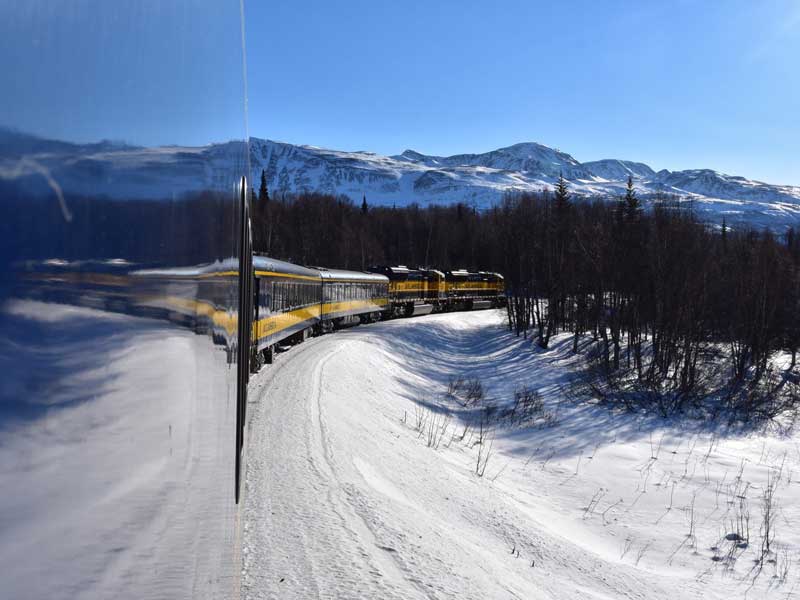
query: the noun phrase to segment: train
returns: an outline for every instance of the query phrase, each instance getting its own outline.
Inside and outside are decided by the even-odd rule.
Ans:
[[[471,310],[503,306],[505,302],[504,278],[501,274],[492,272],[470,272],[464,269],[442,272],[437,270],[402,266],[379,266],[360,271],[300,266],[254,253],[252,260],[253,284],[253,303],[249,312],[252,316],[250,361],[251,371],[256,372],[265,364],[272,364],[275,353],[281,344],[291,344],[344,327],[395,318],[455,310]]]

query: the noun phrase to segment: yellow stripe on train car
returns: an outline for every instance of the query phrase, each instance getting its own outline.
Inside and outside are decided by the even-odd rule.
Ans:
[[[424,282],[390,282],[389,287],[390,291],[396,292],[400,291],[405,292],[423,292],[426,290],[426,286]]]
[[[276,272],[268,271],[256,270],[255,275],[259,277],[267,277],[284,278],[306,280],[320,282],[321,278],[318,276],[311,276],[299,275]]]
[[[378,298],[373,300],[361,300],[327,303],[323,304],[322,313],[324,315],[361,309],[367,309],[365,310],[375,309],[380,310],[388,304],[388,298]]]
[[[237,331],[238,323],[238,317],[237,313],[217,309],[214,305],[208,302],[191,299],[170,296],[168,297],[152,297],[145,301],[145,305],[157,306],[159,301],[163,301],[169,307],[183,314],[187,313],[210,318],[213,324],[225,330],[229,335],[233,335]]]
[[[293,326],[320,316],[320,308],[319,304],[314,304],[309,306],[282,313],[279,313],[259,320],[253,323],[253,327],[252,334],[256,340],[278,333]]]

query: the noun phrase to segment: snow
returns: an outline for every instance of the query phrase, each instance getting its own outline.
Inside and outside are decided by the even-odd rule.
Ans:
[[[724,434],[696,422],[682,423],[615,413],[606,408],[569,401],[570,382],[579,360],[569,353],[570,339],[556,338],[550,350],[542,351],[504,331],[502,310],[425,316],[358,327],[311,340],[282,354],[251,381],[246,477],[243,591],[244,598],[688,598],[789,597],[799,582],[800,535],[792,525],[800,516],[800,446],[795,436]],[[489,402],[505,406],[523,385],[539,391],[556,424],[536,421],[525,427],[497,420],[483,447],[491,449],[483,478],[476,475],[477,429],[459,439],[467,423],[476,424],[480,410],[462,405],[446,394],[452,376],[480,377]],[[761,544],[761,499],[768,480],[777,480],[774,553],[756,578],[756,557]],[[750,545],[742,550],[726,539],[743,505],[750,513]],[[439,444],[430,445],[425,425],[419,432],[415,420],[422,414],[446,429]],[[724,559],[731,549],[737,560]]]

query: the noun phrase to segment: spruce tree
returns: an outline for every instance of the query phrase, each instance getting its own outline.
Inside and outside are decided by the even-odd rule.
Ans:
[[[721,239],[723,252],[727,252],[727,246],[728,230],[726,220],[724,216],[723,217],[721,233]]]
[[[259,191],[258,199],[260,205],[265,205],[269,200],[265,170],[262,169],[260,186]]]
[[[363,197],[361,207],[362,214],[366,214],[368,211],[368,206],[366,198],[366,196],[364,193]]]
[[[629,222],[637,221],[641,210],[640,204],[635,192],[631,175],[629,175],[627,183],[624,204],[625,202],[625,214]]]
[[[555,202],[557,211],[561,214],[566,210],[569,204],[570,195],[568,189],[566,180],[563,178],[563,174],[559,173],[559,180],[556,186],[555,193]]]

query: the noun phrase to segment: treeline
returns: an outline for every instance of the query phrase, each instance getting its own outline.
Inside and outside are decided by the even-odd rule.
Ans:
[[[499,271],[504,274],[510,295],[509,326],[519,335],[529,336],[544,349],[556,333],[571,333],[573,350],[585,349],[591,360],[593,394],[628,405],[645,405],[667,414],[711,400],[756,418],[772,416],[795,401],[785,375],[793,369],[800,341],[800,240],[792,229],[780,237],[767,231],[718,229],[699,222],[691,210],[673,198],[655,199],[652,210],[644,211],[631,186],[620,201],[573,199],[563,180],[553,192],[509,195],[500,205],[481,212],[462,204],[447,206],[369,207],[366,198],[359,206],[346,199],[310,193],[277,200],[269,198],[265,186],[254,197],[256,247],[273,256],[301,263],[361,269],[374,264],[400,264]],[[771,363],[779,351],[787,352],[789,370],[780,374]]]
[[[485,269],[497,264],[500,256],[499,241],[493,237],[498,231],[488,225],[485,214],[463,204],[421,207],[417,204],[401,208],[369,206],[366,198],[358,205],[347,198],[315,193],[270,197],[264,184],[260,192],[253,192],[252,214],[254,249],[270,256],[301,264],[362,270],[372,265],[403,264],[411,266],[427,265],[442,269],[457,268]]]
[[[656,202],[652,210],[644,213],[630,183],[625,198],[615,203],[572,203],[563,180],[551,197],[524,196],[511,200],[500,210],[508,215],[513,256],[520,256],[509,310],[510,324],[519,333],[531,332],[539,346],[547,347],[554,333],[571,332],[574,352],[583,339],[588,342],[593,368],[592,391],[618,403],[654,408],[664,415],[690,408],[732,408],[732,415],[752,419],[771,418],[796,402],[794,381],[785,376],[795,365],[800,338],[800,245],[793,229],[781,238],[768,231],[731,231],[723,224],[720,231],[697,221],[693,213],[674,201]],[[790,357],[787,372],[779,372],[771,362],[781,350]]]
[[[57,258],[70,261],[124,259],[141,267],[168,267],[206,264],[236,256],[238,241],[231,233],[238,230],[240,208],[230,194],[212,191],[193,192],[175,199],[168,198],[145,199],[67,194],[63,196],[63,208],[56,197],[32,195],[23,187],[12,182],[0,181],[0,192],[6,212],[0,223],[0,271],[18,262]]]

